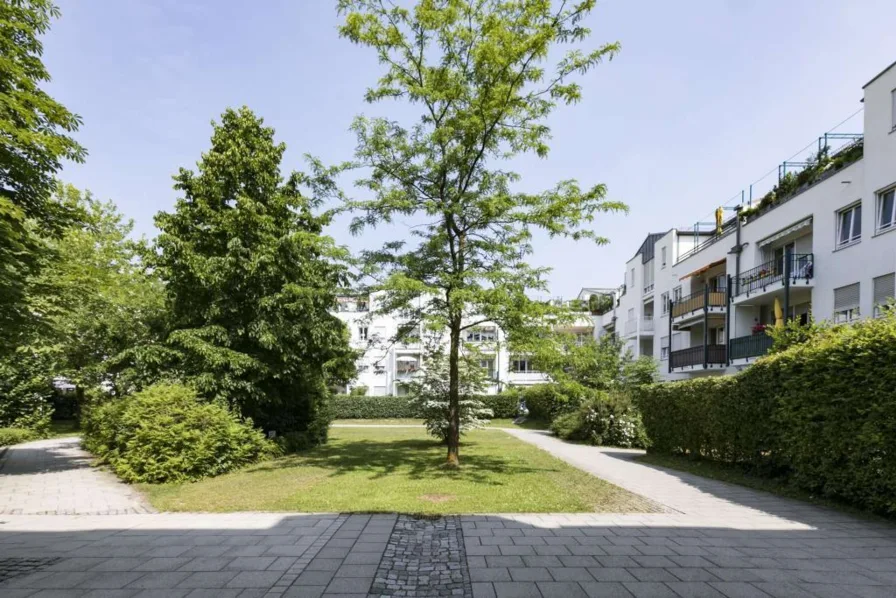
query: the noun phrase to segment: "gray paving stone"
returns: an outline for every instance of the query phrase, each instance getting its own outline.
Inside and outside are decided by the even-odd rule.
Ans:
[[[547,569],[535,567],[524,567],[522,568],[509,568],[508,571],[512,581],[522,581],[526,582],[543,581],[552,581],[554,579]]]
[[[594,557],[588,556],[561,556],[563,555],[557,557],[565,567],[594,567],[598,564]]]
[[[694,567],[667,568],[666,570],[682,581],[699,581],[708,582],[719,581],[719,578],[705,569]]]
[[[637,598],[682,598],[677,594],[673,590],[663,583],[649,582],[631,582],[624,584],[625,588]]]
[[[667,570],[660,568],[631,568],[627,570],[639,581],[646,582],[670,582],[681,581]]]
[[[627,590],[623,584],[614,582],[606,582],[602,583],[590,582],[584,582],[579,584],[590,598],[632,598],[633,595]]]
[[[668,582],[667,585],[680,596],[684,598],[725,598],[723,594],[716,589],[704,582],[687,582],[682,581],[678,582]]]
[[[345,594],[358,593],[368,593],[374,578],[335,578],[327,585],[326,593],[341,593]]]
[[[499,567],[494,568],[470,568],[469,573],[470,577],[473,582],[511,581],[511,577],[507,568]]]
[[[486,562],[488,567],[523,567],[524,563],[521,556],[486,556]]]
[[[242,571],[227,583],[227,587],[234,588],[261,588],[273,586],[282,575],[279,571],[272,572],[268,571]]]
[[[709,584],[723,594],[727,598],[768,598],[769,595],[753,585],[745,582],[709,582]],[[848,594],[843,597],[848,597]]]
[[[381,556],[376,553],[355,553],[345,556],[344,564],[362,565],[371,564],[379,564]],[[323,558],[333,558],[322,552],[317,555]]]
[[[148,559],[140,559],[143,561],[133,570],[140,571],[175,571],[192,560],[188,557],[157,557]]]
[[[497,598],[541,598],[541,593],[536,584],[523,582],[495,582],[493,586]]]
[[[555,582],[569,582],[594,581],[594,577],[590,574],[588,570],[584,568],[574,567],[569,568],[559,567],[554,567],[548,569]]]
[[[633,582],[638,580],[625,568],[617,567],[599,567],[597,568],[590,568],[586,570],[599,582],[625,582],[629,581]]]
[[[570,582],[543,582],[539,581],[536,585],[544,598],[586,598],[588,596],[578,583]]]
[[[198,557],[189,560],[177,569],[183,571],[204,572],[210,572],[222,570],[235,559],[228,557]]]
[[[342,559],[330,559],[314,558],[309,563],[305,570],[336,571],[342,564]]]
[[[264,557],[237,557],[225,565],[225,569],[229,570],[250,571],[256,571],[268,569],[275,561],[277,557],[269,556]]]
[[[191,575],[191,572],[169,571],[153,571],[146,574],[127,585],[128,588],[147,589],[169,589],[177,587],[177,585]]]
[[[473,598],[496,598],[495,591],[491,583],[484,583],[472,582],[472,588]]]
[[[235,571],[217,571],[215,572],[194,572],[177,586],[181,588],[209,589],[226,587],[227,583],[239,573]]]
[[[283,595],[284,598],[320,598],[323,594],[326,586],[307,586],[303,585],[301,586],[293,586],[286,590],[286,591]]]
[[[335,571],[329,570],[305,570],[297,579],[297,585],[308,585],[313,586],[320,585],[327,586],[333,578],[335,574]]]
[[[139,572],[109,571],[97,572],[91,571],[89,576],[76,586],[80,588],[93,589],[122,589],[147,573]]]

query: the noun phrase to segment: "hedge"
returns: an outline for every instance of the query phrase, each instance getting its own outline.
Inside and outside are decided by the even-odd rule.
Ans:
[[[653,451],[684,454],[742,466],[759,474],[781,476],[803,489],[881,513],[896,515],[896,372],[896,318],[890,317],[830,328],[802,343],[761,359],[738,375],[653,385],[643,390],[638,399]]]
[[[31,430],[23,428],[0,428],[0,448],[29,441],[36,439],[39,436]]]
[[[421,417],[416,408],[410,404],[408,397],[390,396],[367,396],[337,395],[330,400],[330,408],[334,419],[381,419],[404,418],[417,418]],[[512,418],[517,416],[519,395],[513,392],[508,392],[495,395],[480,395],[476,397],[488,408],[492,410],[495,418]]]

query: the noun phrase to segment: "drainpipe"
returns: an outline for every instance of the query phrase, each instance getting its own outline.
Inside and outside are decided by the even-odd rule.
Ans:
[[[726,312],[725,333],[726,339],[725,343],[726,353],[726,367],[731,366],[730,357],[731,323],[732,297],[732,278],[729,274],[727,278],[726,297]]]
[[[705,283],[704,290],[704,307],[703,330],[703,365],[704,369],[708,369],[708,324],[709,302],[710,298],[709,285]]]
[[[740,293],[741,256],[742,248],[741,244],[742,222],[741,215],[742,205],[735,207],[736,215],[736,245],[733,250],[735,253],[735,283],[737,286],[734,291],[735,296]]]
[[[789,248],[785,248],[784,263],[784,321],[786,325],[789,318],[790,296],[790,288],[791,264],[793,255],[791,250]]]
[[[668,365],[668,374],[672,372],[671,346],[672,342],[672,335],[673,325],[672,327],[673,311],[674,301],[670,298],[668,301],[668,321],[669,341],[667,365]]]

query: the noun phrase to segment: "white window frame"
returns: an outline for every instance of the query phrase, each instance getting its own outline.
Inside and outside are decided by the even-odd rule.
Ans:
[[[861,212],[862,205],[860,201],[836,211],[835,247],[839,249],[860,242],[862,231]],[[846,241],[841,240],[843,232],[843,217],[849,213],[850,227]]]
[[[665,246],[661,248],[661,268],[665,268],[667,264],[667,249]]]
[[[496,360],[493,356],[489,358],[482,358],[478,360],[479,367],[486,371],[486,377],[491,380],[496,379]]]
[[[896,89],[891,90],[891,131],[896,131]]]
[[[683,295],[682,294],[682,286],[680,285],[674,288],[673,287],[672,296],[672,300],[673,302],[680,301]]]
[[[669,305],[670,293],[668,292],[663,292],[661,295],[662,311],[660,312],[664,315],[668,314],[669,309]]]
[[[855,305],[837,310],[835,305],[833,317],[835,323],[846,323],[851,322],[860,318],[860,313],[859,308],[861,301],[861,287],[860,283],[853,283],[855,284],[859,284],[859,297]],[[837,290],[854,285],[843,285],[845,286],[834,289],[835,297]]]
[[[888,231],[896,227],[896,185],[895,185],[876,193],[875,220],[875,229],[876,233]],[[884,202],[885,196],[893,194],[892,203],[889,216],[890,220],[886,225],[881,225],[881,221],[883,216]]]
[[[660,360],[664,361],[668,360],[670,351],[671,341],[670,337],[666,336],[667,337],[661,337],[660,350]],[[663,339],[665,339],[666,344],[663,346]]]
[[[890,306],[895,297],[889,297],[883,302],[878,301],[876,297],[878,280],[882,279],[888,276],[894,276],[894,273],[889,273],[872,279],[872,295],[874,303],[873,310],[873,317],[878,318],[882,317],[890,311]]]
[[[495,342],[497,339],[497,331],[495,326],[478,326],[467,330],[466,342]]]
[[[369,340],[369,326],[358,326],[358,336],[361,341],[365,341]]]
[[[510,361],[510,372],[515,373],[538,373],[531,364],[531,357],[525,356],[513,356]]]

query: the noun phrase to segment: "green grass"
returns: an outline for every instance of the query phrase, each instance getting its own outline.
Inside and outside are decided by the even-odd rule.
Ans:
[[[643,463],[685,472],[711,479],[721,481],[771,493],[780,496],[811,503],[868,519],[879,520],[883,518],[837,501],[815,495],[792,485],[783,479],[769,478],[752,475],[736,467],[706,460],[697,460],[682,456],[657,454],[652,453],[638,457],[637,460]]]
[[[575,468],[530,445],[497,430],[478,430],[466,436],[461,448],[461,469],[444,469],[445,448],[418,428],[333,428],[329,444],[300,454],[268,461],[234,473],[190,484],[140,486],[157,509],[171,511],[217,511],[397,512],[429,514],[497,512],[648,512],[656,509],[649,501]]]
[[[419,419],[397,418],[391,419],[336,419],[332,423],[338,425],[415,425],[423,426],[423,420]],[[499,419],[490,420],[488,427],[503,427],[510,428],[517,427],[525,429],[544,430],[550,429],[549,423],[536,420],[528,420],[518,425],[513,423],[513,419]]]
[[[50,430],[48,438],[56,438],[80,435],[79,421],[75,420],[52,420],[50,426]]]

